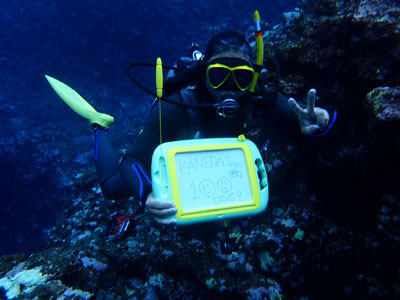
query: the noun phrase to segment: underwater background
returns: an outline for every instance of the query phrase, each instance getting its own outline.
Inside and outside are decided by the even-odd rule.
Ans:
[[[278,22],[282,12],[294,7],[296,1],[280,1],[260,5],[253,1],[224,1],[218,2],[154,1],[120,1],[116,3],[109,1],[14,1],[2,4],[0,23],[1,36],[0,58],[2,67],[0,112],[3,120],[1,132],[1,187],[4,203],[0,215],[3,240],[0,247],[0,253],[5,254],[23,250],[28,252],[40,250],[45,244],[42,231],[54,223],[68,194],[69,186],[73,185],[73,177],[94,167],[91,127],[72,112],[56,96],[45,79],[44,74],[53,76],[73,87],[98,110],[117,117],[113,128],[116,148],[124,148],[131,143],[132,137],[144,123],[153,99],[139,90],[126,76],[125,69],[132,61],[154,62],[159,55],[166,64],[173,65],[179,57],[186,54],[192,42],[197,42],[203,46],[212,35],[223,29],[247,30],[252,27],[252,15],[256,6],[263,11],[265,19],[273,23]],[[150,68],[141,79],[146,86],[153,88],[155,75]]]
[[[76,175],[93,168],[93,139],[90,126],[72,112],[57,97],[44,78],[45,73],[68,84],[76,90],[98,110],[115,116],[116,121],[113,127],[116,148],[126,148],[144,123],[153,99],[133,85],[125,74],[125,68],[134,61],[154,62],[160,56],[165,64],[173,65],[179,57],[186,54],[192,42],[200,43],[204,48],[207,41],[212,35],[224,29],[251,30],[253,13],[256,8],[262,11],[263,18],[273,24],[279,22],[281,13],[294,7],[296,1],[280,1],[263,3],[239,1],[202,2],[188,1],[151,1],[13,1],[1,4],[0,32],[1,92],[0,112],[2,116],[0,164],[1,176],[0,188],[3,196],[3,208],[0,212],[0,232],[4,242],[0,244],[0,253],[7,254],[23,250],[28,252],[40,250],[45,244],[42,231],[51,226],[59,214]],[[149,68],[140,80],[151,89],[154,85],[154,72]]]
[[[0,3],[0,174],[1,205],[0,216],[0,299],[182,299],[396,299],[400,297],[400,189],[398,172],[400,165],[400,10],[398,1],[361,0],[339,1],[323,0],[281,1],[232,0],[204,1],[15,1]],[[186,54],[192,42],[199,43],[202,51],[211,35],[228,28],[244,32],[253,44],[253,12],[257,9],[261,15],[266,55],[279,61],[281,72],[280,93],[303,101],[309,88],[317,88],[318,105],[336,107],[338,119],[330,135],[305,145],[294,140],[272,141],[268,159],[270,199],[267,210],[256,217],[231,220],[231,235],[234,251],[229,254],[221,253],[222,229],[205,238],[204,231],[213,232],[218,225],[209,224],[175,230],[154,224],[148,217],[138,222],[135,234],[122,241],[107,242],[107,238],[117,216],[138,211],[135,200],[119,202],[104,199],[99,188],[93,161],[93,134],[90,125],[72,112],[52,90],[44,76],[48,74],[70,85],[99,111],[113,115],[116,121],[110,130],[114,146],[121,153],[132,143],[145,123],[153,98],[133,85],[124,71],[131,62],[154,62],[161,56],[165,65],[173,65],[179,57]],[[147,87],[154,88],[154,70],[149,68],[140,73],[140,81]],[[275,69],[268,69],[263,79],[267,84],[274,82]]]

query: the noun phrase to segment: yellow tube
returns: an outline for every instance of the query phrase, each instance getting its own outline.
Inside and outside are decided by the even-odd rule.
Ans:
[[[157,58],[156,73],[156,81],[157,97],[160,98],[162,97],[163,91],[163,76],[162,63],[161,58]]]
[[[260,16],[258,11],[256,10],[254,14],[254,28],[256,41],[257,49],[257,54],[255,68],[256,71],[253,78],[253,81],[249,89],[251,91],[249,92],[254,92],[258,80],[261,72],[264,58],[264,48],[263,37],[261,29]]]

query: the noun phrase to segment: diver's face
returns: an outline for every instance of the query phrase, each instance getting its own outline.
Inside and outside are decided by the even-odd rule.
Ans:
[[[222,85],[217,88],[211,86],[210,81],[206,75],[206,87],[208,91],[212,96],[215,102],[220,102],[224,100],[229,98],[238,100],[247,93],[247,90],[241,91],[238,87],[234,80],[232,73]],[[221,64],[232,68],[233,67],[241,66],[245,65],[250,66],[250,63],[247,59],[235,52],[229,51],[219,53],[217,56],[212,57],[208,62],[208,66],[212,64]]]

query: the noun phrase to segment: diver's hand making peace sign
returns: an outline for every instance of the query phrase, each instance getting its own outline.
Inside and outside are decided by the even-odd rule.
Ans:
[[[308,93],[307,100],[307,106],[304,110],[301,106],[300,107],[294,98],[289,98],[288,102],[289,105],[298,117],[302,133],[306,135],[310,135],[316,133],[316,132],[325,130],[327,128],[330,119],[329,114],[326,110],[319,107],[315,107],[316,89],[310,89]]]

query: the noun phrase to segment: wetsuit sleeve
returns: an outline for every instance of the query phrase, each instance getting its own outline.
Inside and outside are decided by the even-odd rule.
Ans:
[[[152,191],[151,182],[151,163],[152,155],[155,149],[160,143],[159,114],[159,106],[156,102],[151,113],[147,124],[142,132],[138,137],[135,143],[129,148],[121,162],[120,167],[120,172],[124,181],[130,190],[143,207],[148,195]],[[185,126],[186,114],[183,108],[162,101],[162,137],[164,142],[186,138],[183,133],[182,126]]]
[[[114,150],[111,143],[108,130],[104,128],[96,128],[94,132],[95,140],[94,158],[100,185],[103,194],[106,199],[116,199],[114,200],[125,198],[131,196],[129,190],[122,179],[119,170],[119,160],[118,156]]]

